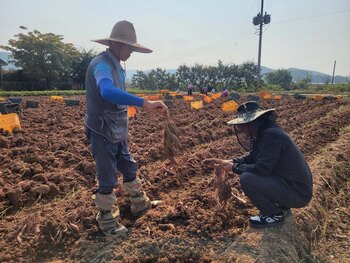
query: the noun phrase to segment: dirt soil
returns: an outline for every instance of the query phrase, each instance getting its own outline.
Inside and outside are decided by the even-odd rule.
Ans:
[[[137,116],[129,121],[129,148],[139,165],[139,175],[148,194],[152,199],[162,199],[164,203],[137,219],[131,215],[129,201],[122,188],[116,189],[120,210],[121,222],[130,229],[128,236],[122,239],[110,240],[102,236],[97,229],[95,217],[97,211],[91,198],[96,188],[95,167],[85,136],[85,131],[82,120],[85,114],[85,98],[77,96],[82,102],[79,106],[68,107],[58,102],[50,102],[49,97],[24,97],[20,117],[22,130],[9,134],[3,131],[0,135],[0,258],[2,262],[207,262],[228,260],[222,255],[231,255],[232,260],[239,262],[267,262],[265,252],[251,249],[254,244],[265,244],[257,234],[250,235],[246,220],[257,211],[244,196],[237,180],[230,181],[237,198],[232,197],[221,212],[216,200],[213,184],[214,170],[202,165],[202,160],[209,158],[228,159],[245,153],[238,144],[233,131],[225,123],[235,116],[232,112],[223,112],[220,107],[224,99],[219,99],[199,110],[191,109],[188,102],[176,100],[169,112],[179,131],[182,147],[177,166],[166,160],[162,138],[165,119],[139,109]],[[344,176],[349,169],[348,141],[341,140],[349,130],[350,120],[349,99],[330,101],[296,100],[291,97],[284,97],[279,101],[262,101],[263,108],[276,108],[280,123],[300,147],[309,162],[315,177],[319,191],[315,191],[314,200],[307,209],[296,211],[287,226],[295,243],[301,245],[292,252],[275,253],[276,262],[286,262],[285,258],[309,261],[341,261],[349,250],[349,176]],[[34,109],[25,109],[25,100],[38,100],[41,107]],[[232,254],[232,248],[245,253]],[[292,235],[301,231],[300,239]],[[243,95],[239,103],[247,99]],[[325,160],[324,150],[329,153]],[[278,229],[282,234],[288,230]],[[245,244],[249,240],[246,247],[236,244]]]

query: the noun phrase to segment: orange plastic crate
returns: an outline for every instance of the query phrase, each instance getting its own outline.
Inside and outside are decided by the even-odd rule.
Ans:
[[[313,99],[320,101],[322,101],[323,100],[325,96],[323,95],[315,95],[314,94]]]
[[[198,109],[202,109],[203,107],[203,101],[194,101],[196,102],[191,102],[191,108]]]
[[[128,117],[130,117],[131,118],[136,116],[137,111],[135,107],[128,107]]]
[[[234,111],[238,108],[238,104],[235,101],[231,100],[232,101],[228,101],[224,103],[223,103],[221,107],[223,111],[227,112],[228,111]]]
[[[191,96],[183,96],[183,99],[186,101],[192,101],[193,99],[193,97]]]
[[[207,103],[211,103],[212,102],[212,98],[208,96],[205,96],[204,99]]]
[[[15,129],[21,129],[20,121],[18,115],[15,113],[12,113],[8,114],[0,115],[0,128],[5,130],[9,132],[11,132]]]
[[[259,95],[261,98],[266,100],[267,99],[272,99],[273,97],[271,93],[265,90],[263,90],[259,92]]]
[[[58,101],[63,102],[63,97],[61,96],[52,96],[50,97],[51,101]]]
[[[221,94],[219,93],[215,93],[217,94],[211,94],[210,97],[215,100],[221,97]]]

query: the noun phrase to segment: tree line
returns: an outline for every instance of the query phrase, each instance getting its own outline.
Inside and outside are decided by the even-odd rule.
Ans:
[[[76,84],[75,88],[79,87],[83,88],[86,70],[92,58],[98,54],[93,50],[77,49],[72,43],[63,43],[63,36],[50,33],[42,33],[38,30],[28,31],[26,27],[22,26],[20,28],[24,31],[14,36],[16,39],[10,39],[7,46],[0,46],[0,48],[11,52],[11,58],[10,63],[21,69],[4,74],[4,81],[21,82],[34,82],[38,83],[34,89],[39,90],[62,89],[72,89],[72,84]],[[172,74],[163,69],[159,68],[148,71],[138,71],[133,76],[128,86],[132,88],[144,90],[153,90],[168,89],[173,90],[184,89],[190,83],[199,88],[205,87],[214,88],[221,90],[225,88],[232,90],[239,90],[247,92],[254,92],[261,85],[257,78],[257,66],[252,62],[246,62],[240,65],[232,64],[225,64],[219,60],[215,66],[208,66],[197,64],[193,66],[181,65],[177,68],[175,74]],[[290,73],[286,70],[281,69],[270,73],[265,77],[267,83],[279,85],[284,89],[289,89],[291,84],[292,77]],[[16,88],[16,90],[31,90],[33,87],[28,84]],[[2,90],[12,90],[12,86],[6,86],[2,85]]]
[[[154,69],[146,73],[142,71],[138,71],[132,76],[131,86],[135,88],[157,90],[166,88],[172,90],[182,89],[186,88],[189,83],[191,83],[198,88],[208,87],[220,90],[227,88],[232,90],[235,89],[243,90],[248,92],[253,91],[257,88],[258,84],[257,74],[257,66],[252,62],[246,62],[241,65],[229,64],[225,64],[219,60],[216,66],[206,66],[198,64],[193,66],[181,65],[177,68],[175,74],[171,74],[160,68]]]

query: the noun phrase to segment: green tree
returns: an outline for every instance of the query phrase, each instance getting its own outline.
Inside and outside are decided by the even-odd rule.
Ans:
[[[77,53],[77,57],[74,58],[72,66],[73,70],[73,81],[84,87],[85,77],[88,66],[92,59],[97,55],[95,51],[93,49],[87,50],[83,49]]]
[[[53,83],[67,83],[71,80],[73,73],[72,65],[73,61],[78,55],[77,49],[71,43],[63,43],[63,36],[50,33],[44,34],[35,29],[34,31],[15,35],[16,39],[10,39],[8,42],[8,46],[0,46],[0,48],[7,50],[11,52],[12,62],[18,67],[22,68],[24,74],[30,78],[46,82],[46,87],[50,88]],[[25,26],[20,29],[26,30]]]
[[[288,70],[282,69],[278,69],[278,70],[271,72],[266,75],[266,79],[267,83],[272,84],[278,85],[282,87],[283,89],[288,90],[290,89],[291,84],[292,80],[292,76],[290,72]]]
[[[311,82],[311,75],[308,75],[308,76],[302,79],[297,81],[296,86],[300,89],[306,89],[310,86]]]
[[[146,89],[151,89],[151,83],[149,83],[148,75],[142,71],[136,71],[136,75],[135,73],[132,77],[131,86],[134,88],[145,90]]]
[[[198,88],[199,88],[203,87],[206,79],[205,67],[204,66],[199,64],[195,64],[195,66],[191,67],[190,73],[191,71],[191,77],[193,80],[193,84]]]
[[[166,79],[166,87],[169,88],[169,89],[174,91],[180,88],[179,84],[178,83],[178,79],[176,75],[177,74],[167,74]]]
[[[195,85],[201,88],[202,87],[210,85],[212,87],[218,88],[219,90],[224,87],[237,90],[243,88],[247,91],[255,91],[258,81],[256,75],[257,66],[251,62],[247,62],[239,66],[234,64],[223,64],[223,62],[219,60],[216,66],[205,66],[197,64],[191,67],[185,65],[181,65],[177,70],[176,74],[178,83],[179,86],[183,87],[191,82]]]
[[[252,62],[246,62],[239,66],[240,76],[240,86],[244,88],[246,92],[254,92],[258,86],[259,81],[258,81],[256,73],[257,71],[257,65],[256,65]]]
[[[150,82],[152,86],[151,89],[159,90],[164,89],[166,88],[167,84],[167,75],[166,70],[160,69],[162,68],[158,68],[156,69],[154,71],[154,69],[150,71],[148,75],[149,81]]]
[[[152,90],[156,90],[167,89],[175,90],[179,87],[178,83],[178,79],[176,75],[168,73],[164,70],[160,68],[159,68],[151,70],[148,74],[142,71],[138,71],[133,75],[131,84],[133,88]]]
[[[187,85],[191,82],[193,82],[191,71],[190,67],[189,67],[185,65],[180,65],[177,70],[176,72],[176,76],[178,81],[178,85],[186,89]]]

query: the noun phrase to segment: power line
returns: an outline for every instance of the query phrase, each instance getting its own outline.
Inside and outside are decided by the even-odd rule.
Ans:
[[[284,20],[276,21],[274,21],[274,24],[279,23],[284,23],[294,21],[298,21],[303,20],[310,19],[318,17],[332,15],[342,13],[346,13],[350,12],[350,10],[341,10],[343,11],[338,11],[330,13],[326,13],[310,16],[297,18]]]
[[[246,19],[239,35],[239,38],[243,32],[243,31],[245,28],[249,19],[250,19],[251,15],[252,12],[255,4],[259,4],[258,3],[259,0],[255,0],[255,3],[254,1],[250,9],[249,14]]]

